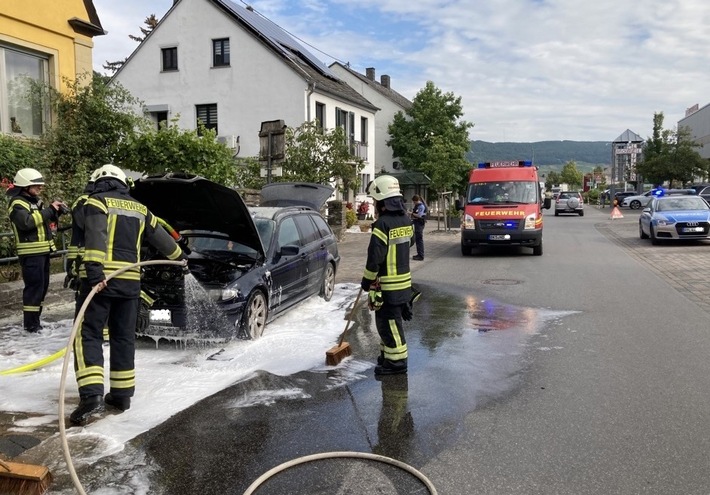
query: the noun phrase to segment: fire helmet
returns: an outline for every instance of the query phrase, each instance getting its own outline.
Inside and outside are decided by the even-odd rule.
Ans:
[[[45,183],[44,179],[40,172],[35,169],[31,168],[23,168],[18,171],[15,176],[13,181],[13,185],[17,187],[27,187],[35,185],[44,185]]]
[[[367,194],[376,200],[381,201],[388,198],[398,197],[402,196],[398,180],[394,177],[387,175],[381,175],[369,183],[367,190]]]

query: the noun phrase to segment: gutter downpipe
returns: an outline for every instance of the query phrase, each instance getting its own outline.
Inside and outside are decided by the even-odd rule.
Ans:
[[[311,81],[308,85],[307,100],[307,121],[310,122],[311,120],[311,96],[315,90],[316,86],[316,82],[315,81]]]

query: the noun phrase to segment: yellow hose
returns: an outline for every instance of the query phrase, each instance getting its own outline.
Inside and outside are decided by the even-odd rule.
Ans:
[[[19,373],[33,370],[39,368],[60,358],[63,357],[66,352],[66,348],[63,348],[51,355],[43,358],[34,362],[22,365],[12,368],[6,370],[0,371],[0,375],[7,375]]]

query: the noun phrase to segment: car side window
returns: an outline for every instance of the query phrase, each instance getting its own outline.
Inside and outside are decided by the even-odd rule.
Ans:
[[[287,217],[280,224],[278,236],[278,247],[280,248],[287,245],[291,245],[300,246],[300,239],[298,230],[294,221],[293,217]]]
[[[332,232],[330,228],[324,219],[319,215],[313,215],[312,217],[320,233],[321,237],[325,238],[331,236]]]
[[[306,214],[296,215],[295,218],[296,223],[299,228],[301,235],[302,245],[307,245],[319,239],[320,237],[314,223],[310,219],[311,215]]]

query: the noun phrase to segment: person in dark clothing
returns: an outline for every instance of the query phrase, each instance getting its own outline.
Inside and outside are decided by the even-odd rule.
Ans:
[[[93,193],[95,180],[98,173],[98,169],[91,174],[83,193],[72,203],[71,211],[72,215],[71,234],[70,242],[67,249],[66,262],[66,274],[64,282],[64,288],[68,287],[78,292],[80,285],[80,277],[79,270],[82,264],[84,253],[84,217],[83,206],[91,193]],[[81,304],[77,304],[77,310],[80,308]]]
[[[409,251],[413,234],[412,221],[406,213],[406,209],[397,179],[391,176],[383,175],[372,181],[368,187],[368,193],[375,201],[375,211],[376,219],[372,226],[372,232],[368,248],[366,265],[361,283],[361,289],[368,292],[368,303],[371,310],[375,311],[376,327],[381,340],[380,347],[381,351],[375,371],[376,375],[407,373],[407,347],[402,320],[411,318],[412,283],[409,262]]]
[[[415,195],[411,198],[414,204],[411,216],[414,228],[414,236],[417,254],[411,259],[421,261],[424,259],[424,245],[423,236],[426,220],[427,207],[419,195]]]
[[[49,287],[50,267],[50,254],[56,249],[50,224],[58,221],[60,215],[69,210],[63,202],[56,200],[44,208],[40,195],[45,181],[40,172],[31,168],[24,168],[17,172],[13,181],[13,187],[7,190],[7,194],[10,198],[8,211],[15,239],[15,244],[24,282],[23,299],[23,326],[27,332],[36,332],[42,329],[40,318],[44,301]]]
[[[77,425],[84,425],[92,415],[104,411],[105,403],[121,411],[129,409],[135,386],[135,332],[140,293],[140,269],[135,266],[106,282],[106,275],[139,262],[141,244],[144,239],[170,260],[185,259],[181,249],[147,208],[130,196],[127,179],[122,170],[114,165],[108,164],[98,169],[93,192],[84,204],[84,227],[85,247],[83,262],[85,274],[81,281],[81,297],[86,298],[94,286],[100,291],[93,297],[84,314],[80,332],[74,343],[74,365],[80,400],[78,407],[70,414],[70,423]],[[110,392],[104,397],[103,327],[108,322],[110,349]]]

